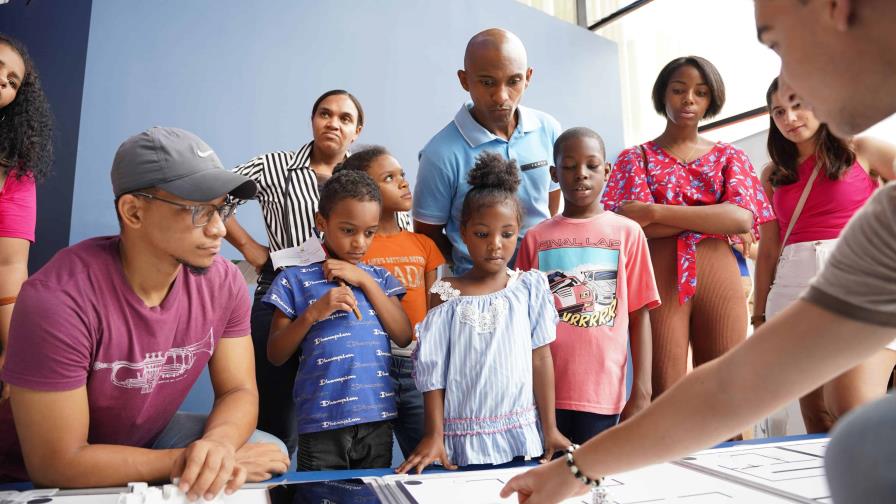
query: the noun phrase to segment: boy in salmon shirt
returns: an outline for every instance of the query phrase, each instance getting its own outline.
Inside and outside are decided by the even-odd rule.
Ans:
[[[603,139],[588,128],[572,128],[559,136],[554,146],[554,165],[550,169],[553,180],[559,183],[564,199],[563,213],[534,226],[525,236],[516,262],[520,270],[539,269],[547,274],[560,320],[557,329],[557,339],[551,345],[555,371],[557,420],[559,430],[574,443],[580,444],[647,406],[651,396],[651,333],[648,310],[660,305],[645,235],[637,223],[602,209],[599,198],[604,183],[606,166]],[[627,344],[630,338],[634,369],[631,396],[626,402]]]

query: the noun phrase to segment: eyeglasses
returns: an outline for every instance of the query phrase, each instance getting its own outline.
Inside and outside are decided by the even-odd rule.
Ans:
[[[236,213],[236,209],[243,201],[237,202],[228,197],[224,204],[217,206],[209,204],[188,205],[168,200],[160,197],[145,193],[139,192],[130,193],[130,194],[167,203],[188,210],[192,211],[192,223],[194,227],[204,227],[210,222],[214,213],[218,214],[223,222],[226,222],[230,217]]]

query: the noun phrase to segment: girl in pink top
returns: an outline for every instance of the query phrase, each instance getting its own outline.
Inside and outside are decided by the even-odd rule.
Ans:
[[[0,33],[0,369],[3,365],[11,315],[16,297],[27,275],[27,264],[29,248],[34,239],[36,216],[36,197],[35,182],[43,178],[48,172],[52,161],[51,118],[49,107],[33,64],[24,46]],[[7,391],[4,385],[0,391],[0,402],[6,398]]]
[[[698,122],[720,112],[725,100],[724,84],[715,66],[703,58],[691,56],[674,59],[662,69],[653,87],[654,109],[666,118],[666,130],[653,141],[622,151],[609,177],[602,202],[606,208],[638,222],[645,232],[662,304],[650,313],[653,341],[652,391],[655,399],[686,374],[689,342],[693,350],[693,362],[696,367],[720,356],[746,338],[747,314],[739,269],[729,243],[729,236],[752,235],[758,232],[757,224],[773,219],[771,209],[747,156],[734,146],[710,141],[698,135]]]
[[[770,121],[768,148],[772,162],[763,169],[761,178],[765,190],[772,200],[777,218],[762,225],[757,265],[754,313],[751,322],[757,327],[798,298],[821,268],[845,225],[856,211],[860,209],[879,185],[872,171],[888,180],[894,178],[893,162],[896,157],[894,146],[866,138],[845,141],[832,135],[825,124],[820,123],[811,110],[804,108],[792,89],[775,79],[767,92]],[[896,351],[884,348],[869,360],[801,398],[799,408],[807,433],[827,432],[837,418],[853,408],[885,393],[889,376],[896,362]],[[775,414],[764,425],[768,435],[800,434],[798,417],[793,406],[795,422],[788,422],[790,416],[787,409]],[[818,172],[803,207],[781,251],[782,244],[800,198],[812,173],[816,168]]]

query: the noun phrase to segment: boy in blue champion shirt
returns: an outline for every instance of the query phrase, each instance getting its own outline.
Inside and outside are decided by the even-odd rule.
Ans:
[[[401,283],[384,269],[360,263],[377,230],[381,209],[381,197],[376,183],[364,172],[346,171],[335,175],[321,187],[318,212],[315,217],[317,228],[324,234],[324,246],[330,258],[322,262],[287,268],[279,273],[263,300],[275,308],[267,350],[268,359],[275,365],[283,365],[297,350],[301,356],[293,390],[298,426],[298,470],[362,469],[390,466],[392,453],[391,421],[397,416],[393,384],[389,375],[391,356],[389,338],[402,348],[412,341],[412,329],[399,301],[406,291]]]

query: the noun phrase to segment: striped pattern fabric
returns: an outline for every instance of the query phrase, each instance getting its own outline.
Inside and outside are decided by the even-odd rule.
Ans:
[[[544,273],[531,271],[523,273],[512,273],[507,288],[487,295],[467,296],[432,287],[449,299],[432,309],[417,327],[418,345],[414,355],[416,384],[421,393],[444,388],[444,440],[449,459],[456,464],[501,464],[519,456],[540,456],[543,450],[538,415],[534,400],[532,350],[554,341],[558,318]]]
[[[268,236],[269,247],[272,252],[299,245],[312,236],[314,227],[313,219],[319,203],[319,193],[316,175],[309,165],[313,142],[309,142],[296,151],[278,151],[261,155],[237,167],[232,171],[253,179],[259,187],[256,198],[260,204]]]
[[[309,142],[295,151],[280,151],[264,154],[234,168],[234,172],[250,178],[255,181],[258,187],[257,200],[260,204],[267,232],[270,251],[272,252],[299,245],[311,237],[314,232],[314,215],[317,210],[320,197],[317,178],[310,165],[313,142]],[[411,230],[411,218],[406,212],[398,214],[398,223],[402,229]]]

